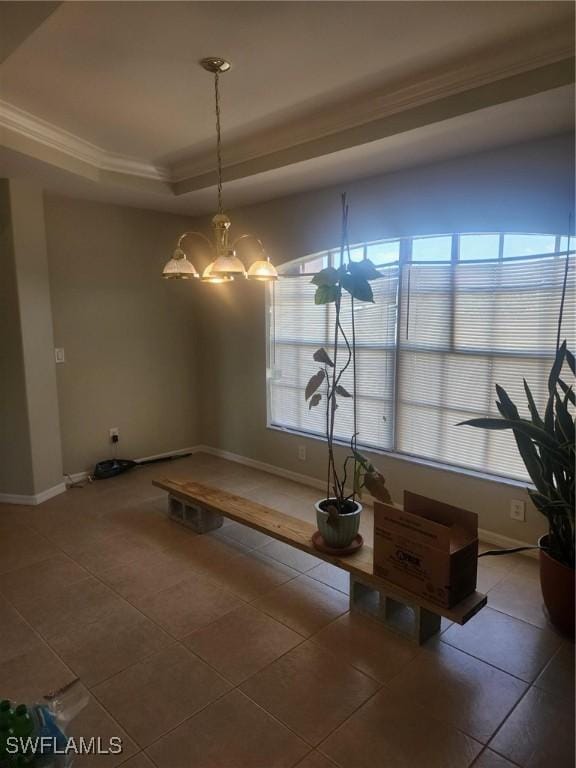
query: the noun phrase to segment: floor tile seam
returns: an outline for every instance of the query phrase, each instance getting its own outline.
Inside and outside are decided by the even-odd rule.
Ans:
[[[167,731],[157,738],[147,746],[142,749],[150,760],[156,765],[158,765],[148,752],[152,747],[189,721],[195,718],[208,708],[225,697],[237,691],[247,698],[260,709],[277,722],[296,736],[302,741],[305,741],[295,733],[277,718],[260,705],[255,702],[240,689],[239,686],[234,686],[216,697],[211,701],[207,703],[191,715],[187,717],[181,722]]]
[[[306,575],[310,578],[317,582],[348,596],[349,596],[349,593],[324,581],[312,575],[311,571],[316,567],[320,566],[315,566],[310,571],[302,575]],[[332,562],[327,564],[332,565]],[[340,570],[346,571],[341,568]],[[333,566],[337,568],[339,566]],[[323,562],[328,562],[327,560]]]
[[[166,630],[155,621],[142,612],[139,608],[131,603],[110,585],[97,575],[91,576],[102,585],[139,613],[142,618],[151,622],[157,629],[166,634],[172,639],[172,635],[166,632]],[[29,624],[23,616],[22,618],[39,637],[48,645],[50,649],[64,665],[68,669],[70,669],[58,652],[42,634],[36,630]],[[70,670],[75,677],[82,682],[80,677],[72,670]],[[124,669],[126,669],[140,662],[136,661],[134,664],[130,664]],[[155,651],[144,658],[148,658],[159,651]],[[218,671],[208,664],[211,669],[219,675]],[[103,682],[111,678],[107,678],[99,682]],[[89,690],[91,690],[89,686],[84,686]],[[190,652],[193,653],[190,649],[186,649]],[[66,554],[68,553],[63,553],[69,557],[72,557]],[[175,641],[181,644],[179,640]],[[192,654],[197,657],[197,654]],[[113,674],[120,674],[117,672]],[[90,624],[95,622],[89,622]],[[125,670],[120,670],[121,672]],[[113,677],[114,675],[109,676]]]
[[[367,697],[367,699],[357,706],[349,716],[332,730],[329,735],[347,720],[370,700],[381,691],[384,685],[381,681],[376,680],[364,672],[355,668],[346,662],[346,665],[355,671],[360,673],[373,682],[376,683],[377,687],[374,692]],[[248,698],[270,714],[264,705],[257,702],[245,691],[241,687],[281,658],[300,647],[306,642],[310,641],[310,637],[301,641],[298,645],[286,652],[262,669],[255,673],[237,686]],[[295,734],[305,741],[307,740],[304,737],[298,734]],[[318,745],[317,745],[312,748],[316,749]],[[324,739],[319,743],[323,743]],[[287,728],[287,725],[283,723]],[[317,648],[319,647],[316,643]]]
[[[553,630],[548,627],[543,627],[528,620],[507,612],[500,608],[487,604],[487,607],[489,607],[493,610],[515,620],[520,621],[529,626],[540,630],[550,632],[554,634]]]
[[[288,731],[307,746],[310,747],[310,751],[314,750],[316,747],[308,741],[305,737],[298,733],[289,725],[276,715],[268,710],[262,703],[260,703],[253,698],[240,687],[245,683],[243,683],[235,689],[237,690],[253,704],[263,711],[266,715],[274,720],[278,724]],[[300,759],[304,759],[304,755],[303,757]]]
[[[486,748],[490,742],[484,742],[476,736],[469,733],[459,726],[453,723],[439,717],[433,714],[427,716],[434,722],[460,734],[480,745],[482,749]],[[364,706],[366,706],[371,700],[384,691],[386,691],[392,694],[391,684],[399,675],[395,675],[391,680],[381,684],[379,689],[362,704],[357,708],[356,712]],[[526,690],[505,716],[503,722],[506,720],[525,695],[527,691]],[[503,723],[502,722],[490,737],[492,740]],[[415,659],[412,659],[407,666],[414,663]],[[422,709],[422,705],[418,705],[418,709]],[[405,668],[398,674],[400,674],[407,668]],[[340,728],[344,723],[336,727]],[[321,744],[326,740],[324,739]]]
[[[247,600],[236,593],[233,592],[199,571],[194,571],[192,575],[188,574],[185,578],[171,586],[165,587],[159,590],[147,593],[142,597],[125,597],[115,590],[112,585],[107,585],[117,594],[125,600],[136,609],[144,613],[135,601],[139,601],[151,598],[156,598],[161,594],[177,588],[189,581],[199,578],[208,582],[211,587],[215,588],[229,596],[241,601],[244,604],[249,604]]]
[[[494,741],[505,726],[511,717],[527,696],[529,692],[534,686],[529,686],[523,694],[518,700],[494,732],[485,747],[497,753],[497,754],[515,765],[523,767],[523,764],[511,759],[511,758],[500,751],[494,745]]]
[[[275,590],[290,582],[286,582],[276,587],[269,592],[256,598],[248,604],[252,607],[286,627],[301,636],[304,640],[308,640],[314,635],[305,635],[300,631],[291,626],[282,619],[275,616],[267,611],[265,607],[256,606],[255,603],[257,602],[265,596],[269,595]],[[350,609],[345,609],[347,610],[335,618],[339,618],[346,613]],[[333,623],[331,619],[329,623]]]
[[[522,677],[518,674],[503,668],[492,661],[489,661],[476,655],[470,651],[461,648],[451,643],[443,637],[439,637],[438,641],[449,647],[474,659],[475,660],[487,665],[494,669],[515,679],[529,686],[533,686],[537,678],[555,655],[557,651],[553,651],[552,655],[543,663],[543,666],[538,668],[539,670],[533,679],[527,679]],[[432,649],[426,649],[430,652],[434,652]]]
[[[81,680],[77,675],[60,656],[60,655],[52,646],[46,637],[32,625],[24,615],[10,602],[10,606],[18,616],[19,618],[40,642],[44,646],[53,653],[74,678],[74,681]],[[26,655],[28,651],[6,660],[8,662],[16,658],[20,658]]]
[[[139,751],[146,751],[159,741],[174,731],[186,722],[199,714],[205,709],[232,692],[236,690],[237,686],[232,686],[227,688],[222,692],[174,725],[155,739],[149,744],[145,746],[141,746],[122,724],[115,718],[113,718],[120,728],[126,732],[134,743],[139,747]],[[140,663],[147,661],[154,653],[144,659],[129,666],[97,684],[98,685],[108,682],[114,677],[121,674]],[[99,705],[112,717],[112,713],[110,711],[94,690],[90,688],[89,692],[97,700]],[[216,674],[227,683],[230,682],[224,676],[192,652],[184,647],[184,649],[188,651],[197,659],[203,663],[213,671],[218,673]]]
[[[377,683],[380,687],[384,685],[384,681],[375,677],[364,669],[349,661],[341,662],[346,664],[353,669],[361,673],[365,676],[372,680],[373,682]],[[322,644],[315,640],[316,636],[320,633],[317,632],[308,639],[308,641],[313,643],[318,649],[326,651],[327,650],[331,651]]]

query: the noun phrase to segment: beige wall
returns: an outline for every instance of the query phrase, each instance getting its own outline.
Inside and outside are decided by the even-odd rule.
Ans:
[[[34,490],[25,379],[23,348],[17,286],[11,211],[10,186],[7,179],[0,179],[0,394],[0,494],[32,495]]]
[[[381,237],[452,232],[503,231],[565,232],[573,200],[572,179],[572,136],[562,136],[346,185],[351,211],[351,239],[354,243]],[[205,444],[317,478],[325,475],[325,448],[321,442],[266,428],[266,362],[265,289],[261,286],[238,282],[198,292],[202,345],[200,353],[200,433]],[[405,488],[472,509],[479,514],[481,527],[515,539],[531,541],[545,529],[540,515],[529,505],[526,523],[513,522],[509,517],[510,498],[527,498],[523,490],[514,486],[435,468],[386,455],[372,457],[388,478],[394,497],[399,501]],[[230,212],[236,234],[249,230],[262,237],[274,261],[279,263],[339,244],[339,187],[255,205]],[[297,460],[297,446],[307,445],[307,462]]]
[[[139,458],[189,447],[199,442],[196,427],[197,388],[200,377],[196,366],[197,328],[195,318],[195,291],[187,282],[161,280],[161,269],[174,248],[177,236],[189,226],[186,217],[70,199],[46,194],[45,206],[55,346],[65,348],[66,362],[57,366],[64,473],[74,473],[92,468],[96,462],[114,455],[107,431],[114,426],[120,430],[119,457]]]
[[[13,239],[19,304],[30,440],[33,472],[34,494],[62,485],[62,451],[60,437],[58,398],[53,348],[52,305],[49,287],[43,195],[40,187],[23,180],[10,180]]]
[[[22,180],[2,180],[1,190],[2,202],[2,280],[0,348],[2,359],[2,388],[0,455],[0,494],[31,496],[62,485],[61,447],[53,347],[51,304],[48,280],[43,196],[40,187]]]

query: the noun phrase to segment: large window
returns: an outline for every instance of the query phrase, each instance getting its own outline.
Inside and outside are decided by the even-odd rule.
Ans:
[[[455,426],[458,422],[475,416],[496,414],[494,385],[499,382],[524,409],[523,377],[528,381],[540,409],[547,399],[546,377],[555,353],[556,330],[566,263],[567,238],[550,235],[485,233],[411,238],[354,246],[353,258],[369,257],[377,266],[383,277],[373,282],[375,305],[355,303],[357,362],[359,444],[374,449],[399,453],[518,479],[527,479],[511,434]],[[304,386],[317,367],[311,356],[318,347],[330,345],[333,306],[314,306],[312,275],[329,264],[338,265],[339,252],[324,252],[283,266],[283,278],[271,288],[269,341],[268,404],[270,426],[313,435],[324,435],[324,414],[320,408],[309,410],[304,398]],[[576,317],[574,255],[570,258],[562,334],[573,348]],[[352,405],[342,397],[336,420],[337,438],[348,439],[352,430]],[[352,381],[342,381],[348,389]]]

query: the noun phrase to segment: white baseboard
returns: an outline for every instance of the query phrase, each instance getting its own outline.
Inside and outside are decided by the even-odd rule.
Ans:
[[[203,449],[203,446],[192,446],[192,447],[177,449],[176,450],[134,459],[134,461],[138,462],[159,459],[182,455],[190,453],[196,453]],[[87,479],[91,475],[91,471],[86,470],[78,473],[64,475],[68,486],[74,483],[81,482]]]
[[[194,452],[207,453],[225,459],[287,479],[322,490],[325,488],[325,481],[306,475],[288,470],[231,452],[205,445],[199,445]],[[478,537],[483,543],[492,544],[500,548],[512,548],[528,546],[533,546],[535,542],[530,543],[518,540],[484,529],[478,529]],[[520,554],[538,559],[538,550],[530,550]],[[368,503],[373,503],[374,499],[370,495],[366,496]]]
[[[284,469],[276,466],[227,451],[215,448],[205,445],[199,445],[196,452],[207,453],[222,458],[256,469],[299,483],[323,490],[326,484],[325,481],[303,474]]]
[[[0,494],[0,503],[20,505],[38,505],[66,491],[66,484],[63,482],[59,484],[34,495],[4,494]]]

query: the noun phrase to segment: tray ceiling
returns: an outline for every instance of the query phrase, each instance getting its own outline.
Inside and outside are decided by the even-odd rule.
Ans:
[[[338,167],[346,176],[357,161],[360,174],[386,169],[392,151],[414,144],[424,161],[449,150],[450,122],[504,104],[510,108],[498,113],[505,124],[500,143],[565,130],[571,126],[570,107],[572,3],[556,2],[210,2],[19,3],[1,2],[0,127],[4,152],[0,154],[0,173],[20,167],[49,176],[52,169],[66,187],[66,179],[111,189],[140,205],[147,196],[160,207],[195,208],[214,182],[212,81],[196,62],[205,55],[223,55],[232,61],[233,69],[222,78],[224,163],[242,202],[242,182],[254,197],[259,178],[268,190],[276,173],[275,195],[297,187],[309,187],[313,168],[338,181]],[[481,136],[457,142],[456,151],[482,149]],[[536,96],[548,92],[548,121],[543,121]],[[511,104],[516,103],[523,120],[512,130]],[[492,145],[496,137],[487,135],[485,145]]]

